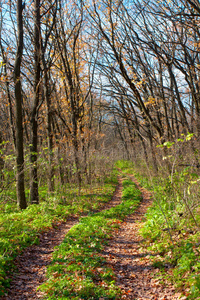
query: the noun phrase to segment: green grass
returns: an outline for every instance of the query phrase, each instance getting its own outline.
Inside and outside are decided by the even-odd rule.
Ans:
[[[188,168],[177,170],[171,175],[167,177],[162,170],[159,170],[159,175],[155,176],[146,169],[138,165],[137,168],[132,162],[126,161],[117,161],[117,167],[121,169],[124,174],[133,174],[140,183],[140,185],[151,191],[154,197],[153,205],[148,210],[146,216],[147,220],[141,231],[141,233],[145,241],[144,246],[144,251],[151,251],[153,255],[151,259],[155,267],[160,269],[159,279],[164,280],[171,281],[175,287],[190,299],[196,300],[200,298],[200,233],[193,219],[189,213],[183,199],[186,192],[188,204],[190,207],[197,202],[200,192],[197,186],[199,176]],[[199,209],[193,211],[196,221],[200,225],[200,220]]]
[[[79,223],[70,230],[62,243],[54,254],[52,263],[48,269],[48,281],[40,287],[46,294],[48,299],[101,299],[121,299],[121,291],[115,284],[115,276],[111,268],[109,268],[100,253],[110,237],[113,231],[127,215],[133,213],[141,199],[141,193],[130,179],[123,182],[123,191],[122,202],[117,206],[86,217],[82,218]]]
[[[115,165],[115,167],[120,169],[124,174],[133,174],[134,172],[134,163],[130,161],[122,160],[118,160]]]
[[[69,216],[74,215],[88,214],[88,213],[102,208],[105,203],[109,201],[114,191],[116,184],[116,174],[112,174],[111,177],[106,179],[106,183],[95,185],[97,186],[86,186],[82,189],[80,195],[76,188],[67,187],[65,195],[56,193],[49,197],[45,188],[40,188],[40,197],[44,199],[39,205],[30,205],[26,210],[20,211],[17,206],[13,201],[1,202],[0,205],[0,296],[4,294],[5,288],[9,286],[9,281],[6,274],[13,271],[13,259],[18,255],[20,251],[33,244],[38,243],[38,237],[40,233],[47,230],[60,221],[65,221]]]
[[[148,210],[146,216],[147,220],[143,228],[141,229],[141,233],[146,241],[144,247],[153,252],[155,256],[152,259],[155,266],[161,270],[161,278],[165,278],[173,283],[177,289],[177,290],[184,291],[183,294],[187,296],[187,299],[200,300],[200,234],[191,217],[183,214],[185,212],[184,203],[181,203],[181,198],[177,201],[176,195],[168,178],[155,177],[150,179],[142,174],[137,173],[136,176],[141,185],[152,191],[154,195],[154,201],[152,206]]]

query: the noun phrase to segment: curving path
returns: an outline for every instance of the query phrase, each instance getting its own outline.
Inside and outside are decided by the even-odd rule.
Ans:
[[[174,287],[168,283],[168,284],[164,286],[160,284],[158,279],[155,279],[158,270],[154,268],[148,256],[151,253],[145,252],[142,248],[142,238],[139,233],[139,230],[144,221],[144,215],[151,204],[151,194],[143,188],[141,188],[136,180],[130,175],[131,179],[136,183],[137,187],[141,190],[143,198],[140,205],[134,213],[134,214],[127,217],[120,228],[114,235],[110,241],[108,246],[104,249],[103,255],[110,266],[115,272],[117,279],[117,285],[122,289],[123,293],[122,299],[143,300],[151,299],[158,300],[169,300],[186,299],[186,297],[180,297],[181,293],[176,293]]]
[[[153,267],[147,251],[145,253],[141,246],[142,239],[139,233],[139,229],[144,221],[144,215],[148,207],[152,203],[150,193],[139,186],[138,182],[130,175],[132,179],[137,185],[142,192],[143,198],[140,205],[133,215],[128,216],[119,229],[114,234],[108,245],[104,249],[102,254],[116,274],[117,280],[116,284],[122,289],[123,293],[121,299],[134,300],[171,300],[186,299],[186,297],[180,297],[180,293],[176,293],[172,285],[167,284],[163,287],[155,277],[158,270]],[[25,300],[44,299],[44,294],[36,289],[46,280],[45,274],[48,264],[50,264],[54,247],[60,244],[71,227],[78,223],[78,218],[71,218],[65,223],[61,224],[40,236],[40,244],[29,247],[20,255],[16,258],[16,265],[18,269],[17,273],[13,274],[10,288],[5,297],[2,297],[2,300]],[[111,201],[104,206],[101,210],[110,208],[121,203],[122,185],[122,179],[119,177],[119,183],[113,196]]]
[[[27,248],[16,258],[15,263],[17,270],[11,277],[12,281],[10,287],[5,296],[0,299],[3,300],[28,300],[43,299],[45,294],[37,290],[40,285],[45,282],[46,278],[46,274],[47,266],[51,263],[52,255],[55,246],[58,246],[63,240],[65,236],[72,226],[78,223],[78,217],[73,217],[68,219],[68,221],[60,224],[40,236],[40,241],[39,245],[34,245]],[[101,210],[108,209],[114,206],[119,204],[121,202],[122,180],[119,176],[119,183],[115,191],[111,200],[101,208]]]

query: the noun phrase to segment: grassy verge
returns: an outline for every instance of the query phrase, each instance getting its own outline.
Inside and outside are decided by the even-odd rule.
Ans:
[[[141,194],[133,182],[129,180],[125,180],[123,183],[123,194],[121,204],[108,210],[105,210],[87,217],[82,218],[79,224],[73,227],[67,234],[65,239],[54,254],[52,263],[48,269],[48,281],[40,287],[44,292],[45,290],[48,299],[99,299],[103,297],[103,299],[121,299],[121,293],[115,284],[115,276],[112,270],[107,265],[100,253],[113,231],[127,215],[133,213],[138,204],[141,199]]]
[[[200,217],[197,209],[193,211],[196,221],[196,223],[187,211],[185,203],[183,200],[184,195],[183,190],[183,186],[188,182],[188,189],[187,201],[188,206],[192,204],[193,198],[193,194],[190,195],[191,185],[194,181],[194,174],[186,170],[181,173],[176,172],[172,178],[159,176],[150,178],[144,174],[143,169],[136,173],[135,168],[132,162],[128,162],[118,161],[118,165],[124,173],[130,173],[134,174],[142,186],[152,191],[154,198],[154,203],[148,210],[146,216],[147,220],[141,232],[145,240],[144,248],[148,248],[153,254],[152,259],[154,266],[160,270],[159,276],[162,283],[169,280],[173,283],[179,292],[191,299],[195,300],[200,299],[200,234],[197,224],[200,228]]]
[[[4,294],[5,288],[9,286],[9,280],[7,276],[8,272],[12,272],[13,266],[13,260],[20,251],[33,244],[38,243],[39,239],[38,237],[40,233],[47,230],[56,224],[65,220],[70,216],[75,215],[87,214],[93,210],[100,209],[105,203],[109,201],[114,191],[117,181],[116,171],[108,178],[104,184],[99,184],[95,186],[85,186],[79,195],[75,188],[68,189],[64,196],[57,195],[51,196],[46,201],[42,201],[39,205],[30,205],[26,210],[20,211],[13,202],[0,203],[0,296]],[[39,195],[46,195],[44,188]]]
[[[147,220],[141,232],[146,241],[146,245],[151,252],[157,255],[152,259],[155,266],[160,269],[160,278],[164,280],[170,280],[178,290],[189,299],[199,300],[200,298],[200,234],[190,216],[181,219],[178,215],[182,215],[174,205],[172,196],[166,189],[168,181],[159,181],[155,178],[152,186],[154,193],[154,197],[156,200],[153,205],[148,210],[147,215],[146,213]],[[138,175],[137,177],[143,186],[151,186],[147,179]],[[166,201],[168,197],[171,201]]]

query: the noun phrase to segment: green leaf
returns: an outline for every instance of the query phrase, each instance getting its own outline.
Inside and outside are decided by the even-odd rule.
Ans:
[[[168,141],[163,144],[163,145],[167,147],[167,148],[171,148],[174,143],[175,142],[170,142]]]
[[[194,133],[188,133],[186,137],[186,141],[190,141],[194,135]]]

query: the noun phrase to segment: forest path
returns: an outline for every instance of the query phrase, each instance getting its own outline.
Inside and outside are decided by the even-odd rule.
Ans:
[[[158,271],[152,264],[149,258],[150,253],[146,250],[145,253],[143,248],[141,251],[142,243],[142,238],[139,232],[139,230],[144,222],[144,216],[148,207],[152,204],[151,195],[146,189],[140,187],[140,186],[136,179],[131,174],[130,177],[136,184],[142,193],[142,200],[139,206],[133,214],[128,216],[122,224],[118,231],[113,235],[111,240],[109,240],[109,244],[104,248],[103,255],[108,263],[115,273],[117,278],[116,284],[120,287],[123,292],[123,295],[121,299],[144,300],[150,299],[159,300],[169,300],[186,299],[186,297],[181,297],[181,293],[176,293],[174,287],[168,283],[164,285],[160,284],[158,279],[156,279],[156,274]]]
[[[35,245],[28,247],[15,259],[15,263],[17,270],[11,277],[11,283],[6,295],[0,299],[3,300],[31,300],[40,299],[44,298],[44,293],[37,290],[40,285],[45,282],[46,276],[47,266],[51,263],[52,255],[54,251],[54,247],[60,245],[68,231],[76,224],[79,222],[78,217],[70,217],[67,221],[60,224],[46,232],[40,235],[40,240],[39,245]],[[112,199],[101,208],[101,210],[109,209],[121,203],[122,181],[121,177],[118,178],[119,183],[113,195]]]
[[[176,293],[174,287],[168,283],[164,286],[160,284],[158,279],[155,278],[158,269],[154,268],[149,258],[149,252],[141,249],[142,238],[139,233],[139,229],[144,222],[144,216],[148,208],[152,203],[151,197],[150,193],[140,186],[134,177],[130,175],[131,179],[136,183],[137,187],[141,190],[143,199],[134,214],[128,216],[121,225],[118,231],[116,231],[102,253],[108,263],[116,274],[117,280],[116,284],[122,289],[123,293],[121,299],[134,300],[145,300],[149,299],[160,300],[171,300],[186,299],[186,297],[180,297],[180,293]],[[17,257],[15,262],[18,269],[17,273],[13,274],[10,288],[5,297],[2,297],[2,300],[32,300],[44,298],[44,293],[36,290],[40,285],[45,282],[47,266],[51,263],[54,247],[60,244],[71,227],[79,222],[78,218],[74,217],[43,234],[40,237],[40,244],[31,246],[25,249],[23,253]],[[121,203],[122,191],[122,179],[119,177],[119,183],[113,196],[111,201],[100,210],[109,209]]]
[[[42,299],[43,295],[42,293],[37,291],[37,288],[44,282],[46,278],[45,274],[46,274],[47,267],[50,263],[52,258],[52,254],[54,250],[54,247],[60,244],[71,227],[78,223],[78,218],[73,217],[66,222],[62,223],[55,228],[53,228],[46,232],[40,235],[40,241],[39,245],[34,245],[26,248],[15,260],[15,265],[17,268],[16,272],[12,275],[11,279],[12,279],[9,289],[6,296],[1,299],[5,300],[23,300]]]

